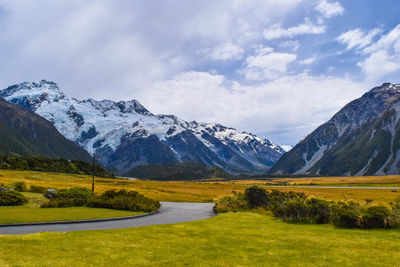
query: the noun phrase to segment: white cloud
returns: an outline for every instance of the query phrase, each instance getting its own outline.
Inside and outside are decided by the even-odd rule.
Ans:
[[[365,76],[366,81],[373,83],[379,83],[381,79],[388,75],[400,70],[400,24],[386,34],[381,34],[378,39],[374,41],[381,32],[379,29],[373,29],[367,34],[363,33],[363,31],[359,29],[352,30],[341,35],[338,40],[347,45],[347,49],[356,49],[359,54],[364,57],[362,60],[357,63],[363,72]]]
[[[340,4],[339,2],[329,2],[326,0],[320,0],[316,8],[316,10],[323,14],[326,18],[330,18],[336,16],[341,15],[343,14],[345,10],[344,9]]]
[[[310,19],[309,18],[305,18],[304,23],[298,25],[293,27],[287,28],[282,28],[280,24],[275,24],[271,26],[268,29],[264,30],[263,34],[264,38],[268,40],[284,38],[292,38],[299,35],[310,34],[320,34],[325,33],[325,26],[323,25],[319,25],[312,23]]]
[[[293,51],[297,51],[298,50],[300,46],[300,42],[297,40],[294,41],[290,40],[288,41],[284,41],[280,43],[280,46],[285,48],[289,48]]]
[[[342,107],[351,100],[360,96],[368,88],[363,84],[355,82],[351,79],[343,79],[326,76],[314,77],[307,74],[301,74],[292,76],[286,75],[280,77],[275,80],[255,85],[247,86],[237,82],[228,80],[223,75],[213,75],[202,72],[186,72],[175,76],[169,80],[155,84],[156,93],[143,99],[144,104],[152,111],[158,113],[173,113],[187,120],[195,119],[199,121],[217,122],[243,130],[249,131],[272,139],[273,141],[294,144],[320,124],[327,120]],[[189,102],[191,107],[187,109]]]
[[[399,56],[389,56],[386,50],[380,50],[373,53],[363,61],[356,64],[362,69],[365,74],[368,81],[377,81],[381,78],[387,75],[396,71],[400,70],[400,60]]]
[[[211,51],[213,58],[236,58],[240,56],[240,48],[232,46],[216,47],[234,41],[235,45],[245,48],[247,43],[262,38],[261,33],[267,23],[271,20],[279,20],[299,4],[302,0],[253,0],[187,1],[165,0],[160,2],[150,1],[96,0],[78,4],[68,0],[51,1],[43,0],[2,0],[0,4],[0,9],[5,11],[0,13],[0,68],[3,72],[0,76],[0,88],[27,80],[39,80],[43,78],[56,81],[72,96],[80,98],[92,97],[117,99],[136,98],[144,94],[152,94],[151,84],[183,71],[195,69],[211,58],[199,56],[196,52],[208,48],[217,47],[215,51]]]
[[[240,46],[227,42],[229,43],[224,43],[217,46],[212,49],[208,54],[209,57],[215,60],[222,60],[239,59],[241,58],[244,52],[244,51]]]
[[[315,62],[316,58],[315,57],[312,57],[305,59],[301,61],[299,61],[299,64],[304,65],[309,65]]]
[[[246,79],[251,80],[255,80],[274,79],[287,72],[287,65],[292,62],[296,60],[297,56],[296,54],[287,53],[273,52],[273,48],[265,47],[257,51],[256,55],[250,56],[246,59],[246,67],[244,72]]]
[[[377,28],[371,30],[367,33],[364,33],[361,29],[357,28],[358,29],[351,30],[344,33],[339,36],[336,40],[348,46],[346,48],[347,50],[356,49],[361,49],[369,45],[373,42],[374,38],[382,32],[383,31]]]

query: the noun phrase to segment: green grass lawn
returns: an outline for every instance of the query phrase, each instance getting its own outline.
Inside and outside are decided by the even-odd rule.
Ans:
[[[43,266],[156,266],[314,266],[394,266],[400,262],[400,230],[362,230],[336,229],[329,225],[316,225],[288,224],[272,217],[248,212],[221,214],[210,219],[193,222],[115,230],[70,232],[66,233],[41,233],[19,236],[0,236],[0,266],[24,266],[28,265]]]
[[[39,222],[52,221],[76,220],[85,219],[92,219],[105,218],[129,216],[143,214],[143,212],[138,212],[119,210],[95,208],[80,207],[62,208],[40,208],[40,204],[46,200],[42,194],[32,193],[23,193],[28,199],[30,202],[23,206],[5,207],[0,207],[0,224],[9,223]]]

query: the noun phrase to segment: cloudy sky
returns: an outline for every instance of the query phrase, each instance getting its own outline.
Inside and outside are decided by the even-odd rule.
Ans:
[[[76,1],[66,0],[0,0],[0,88],[25,81],[53,80],[67,94],[82,100],[88,98],[122,100],[136,99],[153,113],[174,114],[186,120],[216,122],[258,135],[279,144],[295,144],[321,123],[327,120],[349,101],[360,96],[370,88],[386,81],[400,83],[400,1],[394,0],[197,0]]]

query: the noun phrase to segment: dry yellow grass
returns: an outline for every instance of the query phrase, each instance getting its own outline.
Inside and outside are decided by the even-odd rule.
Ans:
[[[253,184],[265,185],[271,181],[244,180],[223,182],[224,181],[212,182],[178,182],[174,181],[168,182],[150,181],[119,179],[112,179],[96,178],[96,192],[100,193],[106,190],[115,189],[124,189],[135,190],[148,197],[161,201],[211,202],[218,197],[232,194],[232,191],[243,192],[246,187]],[[80,186],[91,188],[91,176],[66,174],[46,173],[27,171],[14,171],[0,170],[0,184],[8,184],[14,181],[24,181],[29,185],[43,186],[50,188],[67,188],[75,186]],[[328,200],[352,200],[364,203],[366,198],[374,200],[374,204],[387,204],[400,195],[400,190],[380,190],[341,188],[337,189],[280,187],[275,189],[287,191],[300,191],[305,193],[310,196],[321,198]],[[376,186],[379,181],[381,185],[400,183],[400,176],[378,176],[373,177],[343,177],[280,179],[275,181],[286,181],[289,183],[303,184],[338,185],[360,184]]]

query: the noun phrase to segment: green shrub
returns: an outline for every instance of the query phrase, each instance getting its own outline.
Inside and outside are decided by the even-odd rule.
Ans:
[[[89,189],[81,187],[74,187],[72,188],[59,190],[55,196],[53,198],[46,202],[42,204],[42,208],[61,207],[85,206],[87,204],[89,197],[91,197],[92,193]]]
[[[217,199],[216,203],[214,207],[214,210],[219,213],[223,212],[232,211],[246,210],[249,209],[249,206],[246,198],[244,194],[239,193],[231,196],[225,196],[218,199]]]
[[[12,183],[9,185],[9,188],[13,188],[11,189],[21,192],[27,192],[28,190],[27,191],[27,186],[25,182],[21,181],[17,181]]]
[[[148,212],[157,211],[161,204],[157,201],[147,198],[135,191],[119,190],[109,190],[98,196],[92,196],[88,201],[88,206],[90,207],[115,209],[137,211],[143,211]]]
[[[334,226],[338,227],[347,228],[354,228],[358,226],[358,219],[360,215],[360,206],[356,203],[353,202],[347,203],[340,202],[336,204],[331,206],[331,220]]]
[[[361,217],[360,216],[359,226],[363,228],[383,228],[387,227],[388,223],[388,219],[390,215],[390,211],[387,207],[383,206],[371,206],[373,207],[368,207],[363,213]]]
[[[28,201],[24,195],[17,191],[13,190],[8,190],[4,191],[0,191],[0,206],[13,206],[22,205],[28,202]]]
[[[295,199],[287,199],[286,201],[274,206],[274,208],[272,211],[275,216],[283,219],[284,221],[291,222],[318,223],[316,224],[328,223],[330,220],[330,212],[329,203],[326,201],[313,198],[311,199],[306,199],[299,198]]]
[[[267,201],[268,195],[267,191],[263,188],[255,185],[248,187],[245,190],[245,195],[248,201],[249,206],[252,208],[254,208],[267,205]]]
[[[30,192],[37,193],[44,193],[48,190],[47,189],[46,187],[40,186],[30,185],[29,190]]]
[[[308,198],[307,197],[303,192],[295,192],[291,191],[287,192],[282,192],[278,190],[274,189],[269,193],[268,198],[268,208],[272,210],[288,201],[293,200],[299,200],[304,201]]]

